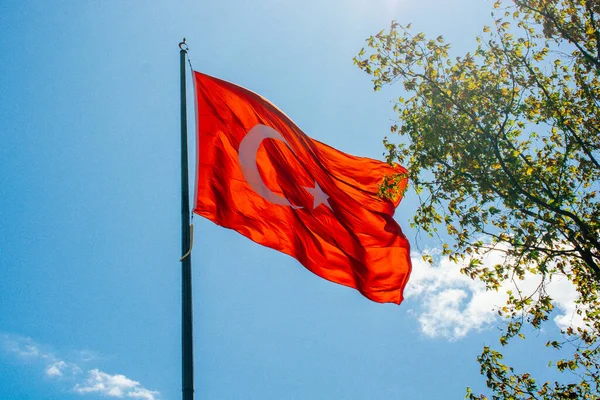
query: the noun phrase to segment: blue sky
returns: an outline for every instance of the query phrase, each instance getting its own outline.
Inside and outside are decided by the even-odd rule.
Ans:
[[[7,0],[0,3],[0,349],[0,399],[138,398],[173,399],[180,398],[179,75],[178,42],[186,36],[194,68],[259,92],[287,113],[309,135],[348,153],[382,159],[382,141],[394,116],[391,101],[401,94],[398,86],[374,93],[368,78],[351,63],[366,38],[398,20],[434,37],[442,33],[457,55],[473,48],[475,36],[489,20],[492,2],[477,0],[328,0],[183,1],[179,2],[130,0],[48,1]],[[459,268],[443,260],[432,268],[420,262],[415,252],[414,276],[407,289],[407,299],[401,306],[371,303],[355,291],[318,278],[290,258],[196,217],[193,261],[196,394],[198,399],[434,399],[463,398],[466,385],[484,389],[476,358],[484,344],[497,345],[497,325],[492,309],[503,295],[490,293],[455,273]],[[547,375],[544,348],[515,343],[506,353],[518,366]],[[411,192],[398,208],[396,217],[414,246],[416,233],[407,223],[417,204]],[[563,298],[557,317],[569,318],[570,291],[555,283]],[[543,343],[555,333],[552,324],[532,342]],[[420,239],[420,249],[435,249],[440,243]]]

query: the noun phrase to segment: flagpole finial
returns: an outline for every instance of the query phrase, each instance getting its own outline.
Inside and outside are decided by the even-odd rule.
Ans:
[[[188,46],[186,42],[186,38],[184,37],[182,42],[179,43],[179,48],[183,51],[187,52],[188,50]]]

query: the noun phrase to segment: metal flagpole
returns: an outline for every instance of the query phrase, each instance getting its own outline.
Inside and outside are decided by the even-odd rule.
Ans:
[[[194,396],[193,369],[193,331],[191,257],[190,253],[191,247],[191,235],[188,174],[188,152],[187,129],[185,61],[188,48],[185,39],[179,44],[180,54],[181,132],[181,183],[182,195],[181,199],[182,243],[182,255],[181,261],[182,269],[182,400],[193,400]]]

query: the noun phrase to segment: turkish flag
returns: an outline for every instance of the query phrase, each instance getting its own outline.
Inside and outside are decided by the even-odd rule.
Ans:
[[[194,212],[224,227],[233,229],[257,243],[290,255],[315,274],[333,282],[354,288],[372,301],[400,303],[411,271],[409,244],[393,216],[401,196],[389,201],[376,195],[383,177],[406,173],[402,166],[393,167],[380,161],[349,155],[308,137],[281,110],[259,95],[237,85],[194,71],[198,125],[196,190]],[[404,177],[402,188],[407,183]]]

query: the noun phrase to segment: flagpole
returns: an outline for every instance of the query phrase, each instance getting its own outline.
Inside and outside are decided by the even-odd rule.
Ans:
[[[181,200],[182,256],[181,262],[182,268],[182,400],[193,400],[194,396],[193,349],[193,329],[192,296],[191,257],[189,253],[191,243],[190,236],[190,215],[188,169],[188,153],[186,95],[185,60],[188,48],[185,39],[179,44],[180,52],[180,83],[181,117],[181,185],[182,195]]]

